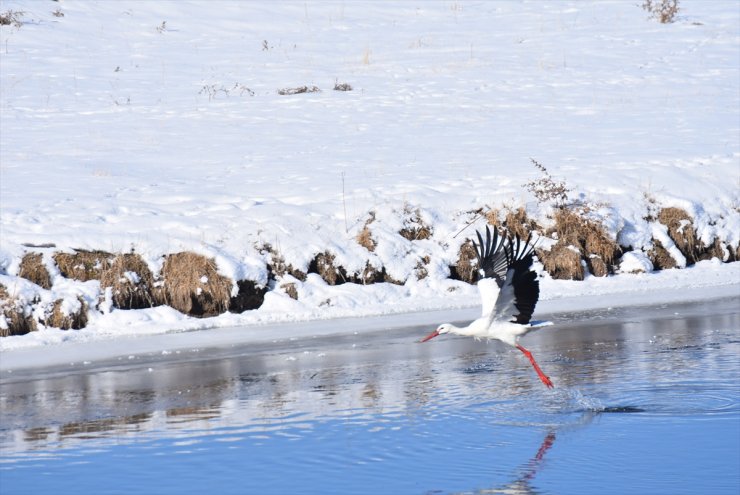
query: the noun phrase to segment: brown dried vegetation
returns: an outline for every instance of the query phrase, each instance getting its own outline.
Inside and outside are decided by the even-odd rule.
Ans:
[[[26,315],[22,306],[15,298],[11,297],[5,286],[0,285],[0,313],[5,319],[8,328],[0,328],[0,337],[16,335],[24,335],[37,329],[36,323],[30,315]]]
[[[698,260],[705,249],[701,242],[697,239],[696,232],[693,225],[693,220],[685,210],[673,207],[668,207],[660,210],[657,217],[658,221],[667,227],[669,236],[679,250],[685,257],[688,265],[693,264]]]
[[[324,252],[316,255],[309,265],[308,272],[317,274],[329,285],[340,285],[349,281],[347,275],[346,271],[343,267],[335,265],[335,255],[328,252]]]
[[[466,239],[459,249],[457,262],[452,266],[450,266],[450,278],[472,284],[476,282],[479,277],[477,271],[478,265],[476,251],[472,240]]]
[[[374,252],[377,244],[372,237],[372,235],[368,226],[367,222],[361,231],[360,231],[356,237],[356,241],[362,246],[366,248],[369,252]]]
[[[62,275],[68,278],[75,279],[81,281],[96,280],[100,280],[103,271],[109,268],[114,255],[103,251],[96,251],[78,250],[73,253],[56,253],[53,257]]]
[[[564,244],[558,243],[550,251],[540,250],[536,250],[537,257],[543,264],[546,271],[555,279],[583,280],[585,276],[584,268],[581,263],[581,257],[578,251]]]
[[[678,0],[643,0],[642,8],[647,11],[650,15],[661,23],[665,24],[674,22],[679,11]]]
[[[110,265],[101,275],[101,289],[112,287],[112,297],[114,306],[121,309],[139,309],[151,307],[161,304],[162,295],[155,296],[155,287],[154,278],[146,263],[138,254],[131,253],[117,255]]]
[[[43,262],[43,255],[40,253],[26,253],[21,260],[18,276],[26,279],[36,284],[45,289],[51,289],[51,280],[49,272]]]
[[[64,330],[84,328],[87,325],[88,317],[87,311],[88,307],[83,298],[77,297],[81,307],[76,311],[70,314],[65,314],[62,309],[63,300],[56,300],[50,313],[43,321],[44,325]]]
[[[725,246],[723,242],[717,238],[708,246],[704,244],[698,236],[691,217],[684,209],[673,207],[661,208],[656,217],[648,217],[648,220],[656,220],[666,227],[668,235],[678,249],[685,258],[687,265],[691,265],[699,261],[714,258],[729,262],[738,260],[740,253],[740,246],[735,249],[731,246]],[[676,262],[658,240],[653,239],[653,248],[648,254],[656,269],[675,268]]]
[[[272,274],[272,277],[283,277],[286,273],[301,281],[306,281],[306,273],[300,270],[296,269],[291,265],[287,263],[281,253],[272,247],[269,243],[265,243],[260,250],[260,252],[270,254],[270,261],[267,265],[268,272]]]
[[[586,262],[592,274],[598,276],[604,276],[613,271],[613,265],[615,261],[621,254],[621,249],[615,240],[611,239],[601,225],[585,217],[582,212],[574,208],[558,208],[554,214],[555,225],[548,234],[557,233],[558,245],[563,246],[572,246],[578,249],[582,257]],[[573,264],[568,260],[564,260],[564,268]]]
[[[218,274],[215,260],[192,252],[181,252],[167,255],[161,273],[163,281],[162,302],[185,314],[197,317],[203,317],[214,316],[226,312],[230,306],[232,282],[228,278]]]
[[[499,220],[500,215],[498,211],[494,210],[490,210],[486,213],[486,217],[488,224],[500,228],[504,228],[514,236],[518,235],[521,239],[527,239],[532,232],[541,232],[542,228],[535,220],[529,217],[522,206],[515,210],[507,210],[503,221]]]
[[[404,209],[404,213],[406,217],[403,228],[398,232],[401,236],[410,241],[429,239],[432,235],[432,228],[424,224],[422,220],[418,209],[412,212],[408,204]]]
[[[290,297],[295,300],[299,299],[298,298],[298,294],[296,284],[291,282],[292,283],[285,283],[281,285],[280,286],[281,289]]]

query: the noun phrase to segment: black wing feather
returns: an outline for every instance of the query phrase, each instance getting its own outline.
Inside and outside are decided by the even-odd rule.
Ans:
[[[536,273],[531,269],[533,262],[533,254],[534,246],[530,244],[531,234],[522,245],[520,237],[516,235],[516,249],[510,241],[508,247],[510,264],[508,268],[513,269],[511,283],[514,289],[515,301],[515,305],[519,313],[513,317],[516,323],[525,324],[529,323],[539,297],[539,284]]]
[[[479,243],[478,245],[474,244],[479,265],[479,272],[483,278],[493,278],[496,282],[499,288],[503,285],[509,264],[507,260],[507,253],[505,247],[505,238],[499,234],[495,228],[492,239],[490,229],[486,225],[486,241],[484,242],[480,232],[476,231]]]
[[[524,324],[529,323],[539,297],[539,284],[536,273],[532,270],[534,245],[530,244],[531,238],[531,233],[523,243],[517,234],[512,240],[511,236],[499,236],[498,231],[494,229],[493,240],[488,226],[486,226],[486,241],[484,242],[480,232],[476,232],[479,244],[475,246],[481,274],[484,278],[493,278],[500,289],[507,282],[513,286],[515,300],[514,304],[518,312],[513,318],[515,323]],[[507,273],[511,280],[507,281]]]

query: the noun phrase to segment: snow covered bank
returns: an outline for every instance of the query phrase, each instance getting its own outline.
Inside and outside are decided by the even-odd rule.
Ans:
[[[0,339],[0,371],[103,360],[123,356],[226,347],[243,344],[286,341],[311,338],[317,336],[349,334],[419,325],[436,326],[439,322],[469,320],[479,316],[480,306],[476,287],[459,281],[450,281],[451,292],[433,287],[418,287],[418,297],[409,297],[407,290],[393,284],[325,286],[326,291],[305,302],[275,296],[267,298],[268,304],[258,310],[203,319],[188,318],[166,306],[136,311],[114,311],[106,315],[97,315],[89,327],[74,332],[48,328],[22,336],[13,336]],[[538,306],[537,316],[612,308],[736,297],[740,301],[740,263],[725,265],[716,260],[702,262],[684,270],[669,270],[648,274],[626,274],[615,277],[589,277],[584,282],[543,280],[543,298]],[[327,296],[350,300],[353,304],[316,308],[318,299]]]
[[[683,1],[676,23],[661,24],[630,2],[489,2],[381,3],[107,2],[65,1],[63,5],[2,0],[0,11],[19,11],[20,24],[0,27],[0,234],[0,273],[4,304],[15,304],[43,330],[24,337],[29,344],[184,329],[470,306],[476,288],[449,278],[467,237],[486,223],[485,213],[523,210],[547,232],[553,225],[553,205],[539,200],[525,185],[542,177],[528,159],[533,156],[570,189],[569,197],[624,250],[606,269],[626,272],[647,270],[656,264],[691,265],[694,248],[729,261],[740,249],[740,68],[739,13],[735,2]],[[218,273],[200,274],[189,291],[207,297],[218,275],[230,280],[226,298],[240,297],[240,281],[268,290],[259,309],[197,321],[166,306],[120,312],[113,287],[98,279],[80,280],[63,274],[56,257],[83,250],[141,257],[155,284],[169,256],[192,252],[213,260]],[[23,257],[38,252],[49,277],[49,289],[40,289],[19,278]],[[621,274],[571,289],[571,282],[545,282],[545,298],[636,279]],[[328,286],[317,265],[330,263],[339,278],[387,280],[404,284]],[[142,272],[124,268],[116,279],[140,288],[147,278]],[[279,90],[306,85],[322,91],[282,95]],[[680,277],[673,282],[690,288],[701,269]],[[685,254],[674,234],[690,233],[693,240]],[[671,208],[687,213],[672,225],[662,212]],[[63,325],[86,330],[66,333],[42,328]],[[724,278],[737,280],[737,268],[726,264]],[[333,91],[335,83],[350,83],[353,91]],[[541,246],[558,245],[550,233]],[[358,242],[367,226],[370,244]]]

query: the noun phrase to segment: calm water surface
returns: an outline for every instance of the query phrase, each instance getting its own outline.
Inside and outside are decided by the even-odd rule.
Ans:
[[[309,339],[216,351],[173,352],[93,364],[61,372],[5,374],[0,380],[0,494],[117,494],[250,493],[385,494],[505,493],[512,494],[739,494],[740,483],[740,298],[704,303],[559,315],[555,324],[523,339],[555,384],[555,390],[546,390],[522,354],[499,343],[449,337],[422,344],[414,342],[431,329],[413,328],[337,338]]]

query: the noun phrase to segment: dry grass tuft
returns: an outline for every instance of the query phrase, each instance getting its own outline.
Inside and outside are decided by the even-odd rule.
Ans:
[[[555,226],[553,230],[557,235],[559,245],[576,247],[587,262],[592,259],[592,255],[596,255],[607,268],[604,275],[613,271],[612,266],[621,253],[621,249],[617,243],[609,237],[601,225],[584,217],[577,209],[569,208],[558,208],[554,214]]]
[[[677,265],[676,261],[658,240],[653,239],[653,247],[647,254],[648,257],[656,270],[675,268]]]
[[[281,285],[280,284],[280,288],[290,297],[295,300],[299,299],[298,298],[298,294],[297,290],[296,285],[295,283],[285,283]]]
[[[290,88],[285,88],[278,90],[278,95],[292,95],[304,93],[312,93],[322,91],[318,87],[314,86],[300,86],[302,87]]]
[[[327,251],[316,255],[316,256],[309,265],[308,273],[316,273],[329,285],[340,285],[349,281],[347,275],[346,271],[343,267],[335,265],[335,256]]]
[[[196,317],[205,317],[214,316],[226,312],[230,306],[232,282],[228,278],[218,274],[215,260],[192,252],[181,252],[167,255],[161,273],[164,285],[162,291],[163,303],[168,305],[181,312]]]
[[[245,311],[259,308],[263,304],[265,295],[267,291],[267,287],[259,287],[254,281],[248,280],[241,280],[237,282],[238,291],[237,295],[231,298],[229,302],[229,311],[235,313],[241,313]]]
[[[155,288],[154,277],[144,260],[137,254],[133,253],[119,254],[101,275],[101,289],[112,287],[112,297],[114,306],[121,309],[139,309],[160,305],[159,298],[154,296]]]
[[[362,246],[366,248],[369,252],[374,252],[378,243],[372,238],[372,234],[369,227],[375,220],[375,213],[371,211],[369,214],[369,218],[367,219],[363,228],[356,237],[356,241]]]
[[[668,207],[660,210],[657,217],[659,222],[667,227],[669,236],[686,259],[687,265],[693,264],[698,260],[705,248],[697,237],[696,232],[694,228],[692,219],[686,211],[682,209],[673,207]]]
[[[602,258],[599,256],[594,254],[589,256],[586,260],[587,267],[592,275],[599,277],[606,277],[609,273],[609,268]]]
[[[473,241],[467,239],[461,246],[458,255],[458,259],[455,265],[450,267],[450,278],[472,284],[478,280],[477,265],[477,257]]]
[[[366,224],[361,231],[357,234],[356,240],[360,245],[366,248],[369,252],[374,252],[377,244],[374,240],[367,224]]]
[[[537,257],[543,264],[545,269],[554,279],[583,280],[585,276],[580,254],[577,250],[563,244],[557,243],[550,251],[540,250],[536,250]]]
[[[80,304],[80,309],[71,314],[65,314],[62,310],[63,300],[57,300],[54,304],[51,313],[45,319],[43,323],[47,326],[57,328],[64,330],[85,328],[88,318],[87,312],[88,306],[82,298],[78,297]]]
[[[740,253],[740,246],[736,249],[723,243],[720,239],[716,238],[710,246],[705,245],[698,236],[691,216],[684,209],[673,207],[667,207],[660,210],[656,216],[648,219],[656,220],[666,226],[668,235],[685,258],[687,265],[693,265],[698,261],[710,259],[715,257],[723,261],[729,262],[737,260]],[[675,261],[670,261],[664,258],[671,258],[658,241],[653,239],[654,248],[649,254],[657,269],[672,268],[676,266]],[[653,258],[657,258],[657,263]]]
[[[428,255],[424,255],[419,261],[415,267],[414,271],[417,280],[425,279],[428,275],[428,269],[427,267],[431,261],[431,259]],[[403,285],[402,282],[397,285]],[[396,283],[395,281],[391,283]]]
[[[6,325],[0,326],[0,337],[16,335],[24,335],[30,332],[37,330],[36,322],[30,315],[26,315],[22,306],[18,301],[10,296],[5,286],[0,285],[0,314],[5,318]]]
[[[647,11],[650,15],[661,23],[670,23],[674,22],[679,11],[678,0],[643,0],[642,8]]]
[[[710,246],[706,247],[698,257],[698,261],[711,259],[716,257],[720,260],[728,262],[736,261],[735,253],[728,245],[726,250],[725,247],[718,237],[714,241]],[[726,255],[728,259],[724,259]]]
[[[495,210],[490,210],[486,215],[487,223],[498,228],[504,228],[513,235],[517,235],[523,239],[527,239],[532,232],[542,231],[542,228],[537,224],[535,220],[529,217],[522,206],[515,210],[507,210],[503,222],[499,218],[499,212]]]
[[[386,274],[384,269],[379,269],[367,262],[365,267],[361,273],[357,274],[351,278],[352,282],[364,285],[368,285],[385,281]]]
[[[9,10],[0,14],[0,25],[11,25],[17,28],[19,28],[23,25],[22,18],[26,13],[22,11],[17,11]]]
[[[46,267],[43,263],[43,255],[40,253],[26,253],[21,260],[19,272],[18,276],[26,279],[36,284],[45,289],[51,289],[51,280],[50,275]]]
[[[407,204],[403,211],[407,218],[404,221],[404,227],[398,232],[401,236],[411,241],[428,239],[431,238],[433,231],[431,227],[426,225],[422,220],[418,209],[412,212],[409,206]]]
[[[352,91],[353,89],[351,85],[347,83],[341,83],[335,82],[335,85],[333,89],[336,91]]]
[[[269,253],[270,255],[271,262],[267,264],[267,268],[273,277],[283,277],[286,273],[301,281],[306,281],[306,273],[300,270],[296,269],[291,265],[287,263],[282,255],[268,243],[265,243],[260,250],[261,253]]]
[[[74,253],[56,253],[53,257],[59,269],[63,276],[81,281],[96,280],[101,280],[102,272],[109,268],[114,255],[103,251],[96,251],[78,250]]]

